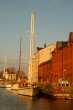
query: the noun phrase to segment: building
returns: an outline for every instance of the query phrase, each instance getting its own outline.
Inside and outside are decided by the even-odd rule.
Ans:
[[[56,85],[62,82],[63,83],[67,82],[66,83],[68,87],[68,83],[70,85],[72,85],[73,81],[73,50],[72,52],[73,48],[73,32],[70,32],[69,35],[69,37],[67,41],[58,41],[54,44],[48,46],[44,48],[38,48],[37,50],[37,54],[36,59],[38,56],[38,79],[39,83],[45,84],[50,83]]]
[[[9,68],[5,69],[5,70],[3,74],[3,78],[8,81],[16,81],[16,73],[14,68]]]
[[[62,80],[64,80],[70,83],[71,85],[73,82],[73,50],[72,52],[73,48],[73,32],[70,32],[69,37],[70,38],[66,41],[59,41],[56,43],[56,47],[54,51],[52,53],[52,82],[53,84],[57,84]]]
[[[54,50],[56,46],[55,42],[54,44],[51,44],[47,46],[44,46],[44,48],[37,48],[37,52],[36,56],[38,57],[37,60],[38,58],[37,64],[38,62],[38,82],[42,84],[46,84],[50,82],[51,80],[51,66],[52,62],[51,61],[52,57],[52,53]]]

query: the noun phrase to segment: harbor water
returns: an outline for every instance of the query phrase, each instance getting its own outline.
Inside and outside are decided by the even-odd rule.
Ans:
[[[7,90],[3,88],[0,88],[0,110],[73,110],[73,100],[51,100],[44,98],[34,98],[32,99],[31,97],[18,95],[15,94],[10,92]]]

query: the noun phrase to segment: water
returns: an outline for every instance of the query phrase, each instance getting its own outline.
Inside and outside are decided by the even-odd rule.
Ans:
[[[0,110],[73,110],[73,101],[69,100],[63,101],[51,101],[47,99],[43,98],[37,99],[33,99],[30,97],[23,96],[17,95],[7,91],[8,90],[2,89],[0,87]]]

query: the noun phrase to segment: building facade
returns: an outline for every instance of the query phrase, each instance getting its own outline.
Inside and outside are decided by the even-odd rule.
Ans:
[[[69,82],[71,85],[73,82],[73,32],[70,32],[69,35],[69,39],[66,41],[57,41],[55,46],[54,44],[54,48],[51,49],[50,47],[47,47],[43,49],[39,50],[38,55],[39,62],[38,65],[38,78],[39,82],[44,84],[44,83],[48,84],[47,83],[57,84],[62,81],[63,82]],[[53,51],[50,51],[51,50]]]
[[[38,48],[37,52],[38,62],[38,82],[42,84],[48,84],[51,80],[51,75],[52,77],[51,72],[52,67],[51,69],[52,65],[51,67],[52,62],[51,61],[52,57],[52,53],[56,47],[56,44],[54,43],[47,46],[44,46],[44,48]]]
[[[3,78],[8,81],[16,81],[16,70],[15,72],[14,68],[6,68],[4,72],[3,73]]]
[[[60,80],[65,80],[69,82],[71,85],[73,82],[73,32],[70,32],[69,37],[70,38],[66,41],[60,41],[56,43],[56,47],[54,51],[52,53],[52,83],[56,83],[56,85],[59,81],[60,83]]]

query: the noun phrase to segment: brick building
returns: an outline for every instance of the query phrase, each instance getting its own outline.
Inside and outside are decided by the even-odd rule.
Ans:
[[[38,72],[38,81],[42,84],[47,84],[51,82],[51,60],[46,62],[45,62],[39,65]]]
[[[51,75],[52,77],[51,72],[52,69],[51,66],[52,68],[51,64],[52,62],[51,61],[52,57],[52,53],[54,50],[56,46],[56,44],[54,43],[47,46],[44,46],[44,48],[38,48],[37,54],[36,54],[38,57],[38,82],[42,84],[46,84],[50,82],[51,80]]]
[[[56,43],[56,47],[54,51],[52,53],[52,73],[53,73],[52,77],[52,81],[53,83],[57,83],[61,80],[67,80],[71,85],[73,81],[73,50],[72,52],[73,48],[73,32],[70,32],[68,41],[60,41]]]
[[[49,58],[48,54],[49,56],[49,54],[48,49],[50,49],[46,47],[46,49],[43,49],[46,51],[42,51],[42,55],[41,53],[40,57],[41,59],[41,63],[39,63],[38,70],[38,78],[39,82],[44,83],[42,84],[46,83],[50,83],[49,82],[53,84],[58,84],[58,81],[59,83],[62,79],[63,80],[70,83],[71,85],[73,81],[73,50],[72,52],[73,48],[73,32],[70,32],[69,35],[69,39],[66,41],[57,41],[56,44],[56,48],[55,45],[52,51],[50,51],[50,53],[51,57]],[[48,57],[46,61],[46,56]],[[39,50],[38,54],[40,52]],[[43,57],[41,57],[41,56],[45,56]],[[46,55],[47,53],[48,55]],[[44,58],[44,62],[43,60]]]

